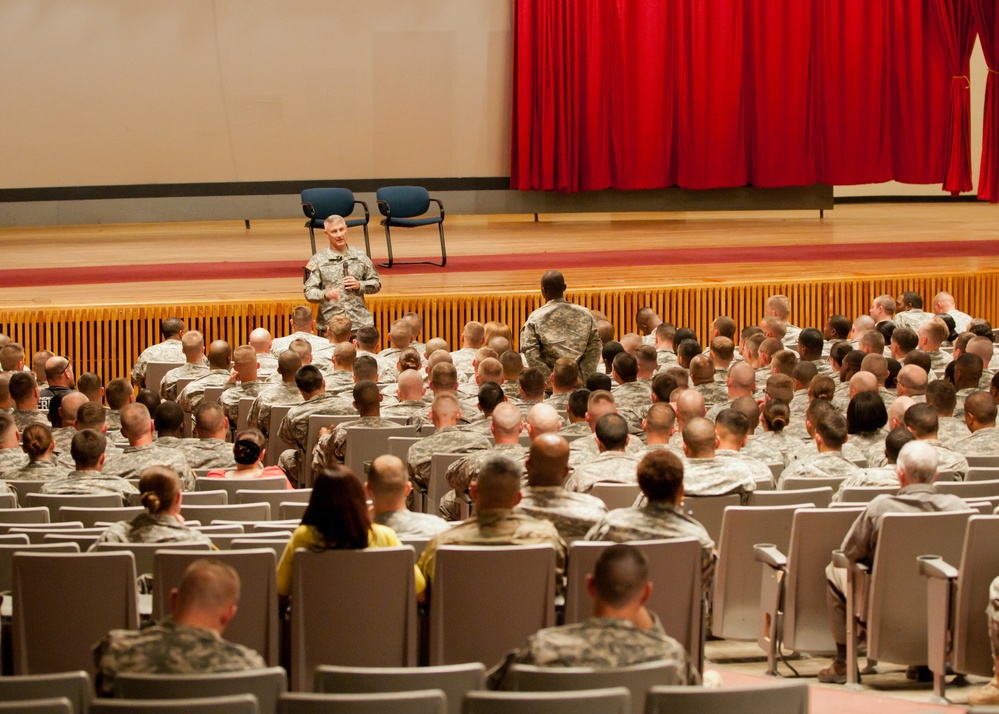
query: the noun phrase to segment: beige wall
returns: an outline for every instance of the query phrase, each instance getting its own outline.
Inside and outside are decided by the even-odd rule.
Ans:
[[[0,188],[125,184],[508,175],[511,68],[511,2],[507,0],[0,0]],[[976,184],[981,145],[981,121],[986,68],[979,48],[975,51],[972,75],[972,152]],[[888,184],[836,188],[836,195],[944,195],[938,186]],[[7,206],[2,217],[33,212],[41,206]]]
[[[510,49],[511,2],[503,0],[0,0],[0,137],[0,188],[189,182],[267,181],[321,178],[504,176],[509,173]]]

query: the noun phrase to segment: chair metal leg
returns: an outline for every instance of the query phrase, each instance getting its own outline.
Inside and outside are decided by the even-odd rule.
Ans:
[[[363,224],[363,228],[365,244],[365,250],[368,257],[370,260],[371,254],[369,238],[368,223]]]
[[[387,224],[384,226],[385,230],[386,239],[388,258],[388,262],[386,263],[380,264],[380,267],[391,268],[393,265],[393,256],[390,233],[390,229]]]
[[[440,263],[440,267],[446,266],[447,259],[443,227],[443,223],[442,222],[438,224],[439,230],[441,248],[442,258],[442,262]]]
[[[316,250],[316,246],[314,232],[311,222],[309,226],[311,247],[312,251],[311,255],[315,255],[317,251]]]

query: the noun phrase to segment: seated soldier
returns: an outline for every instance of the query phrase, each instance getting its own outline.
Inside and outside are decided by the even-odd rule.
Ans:
[[[153,442],[153,422],[145,405],[133,403],[125,406],[122,410],[122,434],[129,440],[129,446],[125,447],[120,454],[104,465],[104,473],[125,479],[136,478],[149,466],[165,466],[173,469],[180,477],[185,490],[194,490],[195,476],[183,453],[176,449],[158,445]]]
[[[806,456],[794,461],[782,471],[777,483],[778,489],[782,489],[787,478],[812,477],[820,478],[837,477],[846,478],[859,475],[860,468],[844,456],[843,447],[847,438],[847,423],[844,417],[832,409],[828,402],[816,399],[809,408],[806,417],[806,427],[816,446],[818,453]]]
[[[236,613],[240,594],[240,578],[233,568],[219,561],[200,559],[188,566],[178,587],[170,591],[170,617],[159,624],[139,631],[113,630],[95,647],[96,674],[95,685],[99,696],[113,696],[115,688],[115,677],[121,673],[148,674],[198,674],[245,671],[266,668],[266,663],[260,655],[247,647],[225,641],[221,635]]]
[[[352,389],[353,405],[359,415],[358,419],[340,423],[331,429],[324,428],[311,457],[313,458],[313,469],[330,469],[337,465],[343,465],[345,460],[348,430],[353,427],[382,428],[392,428],[400,426],[396,423],[382,418],[380,414],[382,396],[375,382],[368,380],[356,382]]]
[[[194,429],[197,439],[181,439],[179,449],[183,453],[192,469],[206,469],[229,468],[235,465],[231,444],[224,441],[230,426],[222,408],[219,404],[202,402],[196,407],[194,415]]]
[[[953,443],[951,448],[965,455],[999,455],[999,429],[996,428],[997,408],[990,393],[986,391],[981,391],[971,394],[965,401],[965,421],[970,431],[970,435]]]
[[[276,376],[280,381],[262,389],[251,408],[248,418],[248,425],[255,427],[261,431],[265,437],[269,435],[270,415],[272,406],[300,404],[303,398],[295,380],[297,372],[302,366],[301,357],[295,352],[287,349],[278,356]]]
[[[373,522],[391,528],[401,539],[430,537],[449,528],[450,524],[439,516],[410,511],[406,507],[406,500],[412,488],[405,465],[398,457],[390,455],[382,455],[372,461],[365,486],[365,490],[372,503]]]
[[[146,367],[149,362],[166,362],[180,364],[185,362],[181,339],[185,331],[184,322],[179,318],[172,317],[164,319],[160,322],[160,333],[163,341],[145,348],[138,358],[131,372],[131,380],[132,384],[141,388],[145,386]]]
[[[31,424],[22,435],[21,448],[30,460],[26,465],[20,468],[6,473],[3,478],[7,480],[18,480],[41,481],[65,477],[69,469],[57,463],[54,457],[56,446],[51,430],[46,426],[39,424]],[[9,492],[9,488],[4,483],[0,493]]]
[[[595,434],[599,455],[577,467],[565,484],[566,490],[584,493],[589,493],[597,483],[636,483],[636,470],[639,459],[633,454],[626,453],[628,438],[628,424],[624,418],[614,413],[606,413],[596,423]]]
[[[101,472],[105,464],[106,436],[90,429],[85,429],[78,432],[72,439],[71,454],[77,468],[65,476],[45,482],[41,489],[41,493],[48,494],[84,495],[111,493],[119,494],[125,506],[129,496],[139,493],[133,485],[123,478]]]
[[[489,688],[500,689],[507,671],[512,664],[524,664],[542,667],[588,667],[598,669],[621,668],[649,662],[659,662],[676,665],[678,680],[693,683],[699,678],[681,644],[665,633],[659,618],[645,607],[652,590],[652,584],[648,579],[648,564],[643,554],[634,547],[618,543],[604,551],[595,563],[594,572],[587,577],[587,590],[593,599],[593,617],[582,622],[543,629],[533,635],[518,649],[512,652],[489,675]]]
[[[681,506],[684,495],[684,463],[675,453],[665,450],[659,450],[645,455],[638,466],[637,475],[639,485],[644,496],[644,506],[615,509],[611,511],[587,533],[586,540],[623,542],[639,540],[694,538],[700,542],[702,550],[702,573],[705,592],[709,592],[715,563],[714,542],[700,523],[685,512]]]
[[[238,421],[240,400],[244,398],[256,398],[267,385],[264,381],[258,378],[259,360],[251,345],[242,345],[233,351],[233,366],[232,371],[229,375],[220,402],[225,412],[226,417],[234,426]]]
[[[8,386],[9,394],[15,404],[11,413],[18,430],[22,432],[31,424],[35,423],[49,425],[47,417],[37,409],[39,397],[39,392],[34,374],[28,371],[20,371],[12,374],[9,380]]]
[[[452,393],[442,393],[434,398],[431,408],[431,418],[435,427],[435,432],[410,446],[407,458],[411,479],[421,491],[426,492],[429,481],[432,457],[433,453],[465,453],[473,451],[491,449],[492,445],[483,434],[461,430],[457,428],[458,421],[462,416],[457,398]]]
[[[902,447],[898,457],[897,473],[900,490],[896,496],[882,495],[874,499],[857,518],[844,540],[841,548],[849,561],[869,563],[873,562],[883,516],[888,513],[911,513],[967,510],[967,504],[957,496],[937,493],[933,485],[937,475],[938,457],[932,446],[924,442],[914,441]],[[846,679],[846,573],[845,569],[834,568],[830,562],[826,570],[828,585],[827,598],[831,627],[837,651],[834,662],[818,674],[819,681],[826,683],[844,683]]]
[[[744,461],[736,457],[715,455],[719,441],[712,423],[703,417],[697,417],[687,422],[682,431],[683,447],[686,457],[684,469],[684,487],[686,494],[694,496],[723,495],[731,493],[738,493],[745,499],[751,491],[755,490],[756,482],[752,468]]]
[[[442,545],[468,545],[489,546],[550,543],[556,550],[556,583],[561,583],[564,575],[566,547],[556,528],[550,523],[513,510],[520,500],[520,468],[506,457],[496,455],[483,464],[477,481],[469,487],[476,511],[469,519],[433,537],[419,559],[418,566],[425,576],[428,584],[432,584],[437,550]]]
[[[897,460],[899,452],[904,445],[916,439],[911,432],[903,426],[899,426],[889,432],[885,440],[883,448],[884,458],[878,458],[876,462],[886,461],[885,465],[865,468],[860,470],[858,474],[846,478],[840,485],[832,500],[841,502],[845,488],[866,487],[893,487],[898,485],[897,468]]]
[[[11,415],[0,411],[0,478],[6,478],[11,474],[28,465],[29,458],[19,445],[19,432]]]
[[[159,543],[192,542],[212,545],[210,537],[185,525],[183,518],[180,514],[182,493],[179,478],[173,470],[165,467],[153,466],[142,472],[139,482],[140,501],[145,510],[130,521],[120,521],[111,525],[88,550],[95,551],[98,543]]]
[[[534,517],[552,522],[566,543],[581,539],[606,513],[606,506],[601,500],[590,495],[567,491],[563,485],[568,474],[569,447],[565,439],[554,433],[545,433],[532,438],[529,454],[525,465],[527,473],[527,486],[522,489],[522,499],[514,510]]]
[[[160,395],[165,399],[176,401],[178,396],[178,379],[194,379],[206,375],[209,371],[209,367],[205,364],[204,345],[204,338],[201,332],[191,330],[184,333],[181,340],[185,363],[179,367],[172,369],[165,374],[160,385]]]

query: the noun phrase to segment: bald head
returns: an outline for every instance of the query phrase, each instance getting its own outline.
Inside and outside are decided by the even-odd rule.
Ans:
[[[256,328],[249,334],[248,343],[253,349],[256,354],[269,354],[273,341],[270,332],[264,328]]]
[[[897,379],[899,396],[910,396],[925,395],[927,389],[928,377],[927,373],[919,366],[912,364],[908,364],[903,366],[899,372]]]
[[[709,383],[714,380],[715,368],[710,358],[703,355],[697,355],[690,360],[689,369],[691,379],[694,385]]]
[[[679,393],[676,403],[676,413],[678,421],[683,425],[696,418],[705,416],[706,411],[704,397],[700,392],[692,389],[686,389]]]
[[[204,338],[201,332],[195,330],[191,330],[184,333],[181,338],[182,350],[188,362],[196,362],[200,360],[204,352]]]
[[[916,403],[911,397],[905,396],[898,396],[889,409],[889,429],[893,429],[897,427],[905,425],[904,417],[906,412]]]
[[[714,425],[707,419],[699,417],[691,420],[684,425],[682,433],[685,454],[690,458],[710,458],[714,456],[715,452],[716,435]]]
[[[977,391],[967,397],[964,404],[965,420],[971,431],[995,426],[997,415],[997,407],[989,391]]]
[[[755,371],[752,366],[745,362],[738,362],[729,369],[727,381],[728,384],[729,396],[733,398],[752,395],[756,388],[756,382]]]
[[[520,410],[511,403],[504,401],[495,406],[492,415],[492,431],[497,443],[512,443],[517,441],[519,435],[523,428],[523,424]]]
[[[554,407],[548,404],[541,403],[532,406],[527,415],[527,427],[529,436],[533,440],[542,435],[549,434],[553,434],[558,431],[561,426],[561,419]]]
[[[878,392],[878,386],[877,377],[869,372],[862,371],[856,373],[850,378],[849,385],[849,389],[851,396],[864,392]]]
[[[981,359],[985,368],[988,368],[991,359],[993,355],[993,345],[992,341],[985,337],[979,336],[975,336],[969,340],[965,348],[966,352],[976,355]]]
[[[409,489],[409,477],[405,464],[399,457],[392,455],[381,455],[372,461],[367,477],[367,489],[373,499],[376,513],[392,510],[398,510],[404,507],[404,501]],[[379,508],[386,505],[391,507],[385,508]]]
[[[542,276],[541,283],[541,291],[546,300],[550,300],[560,298],[564,295],[566,288],[565,280],[561,272],[554,270],[549,270]]]
[[[397,383],[398,395],[399,401],[414,401],[420,399],[424,391],[423,381],[421,375],[416,370],[405,370],[400,374]]]
[[[76,391],[72,391],[65,395],[62,399],[59,406],[59,411],[64,425],[69,425],[76,421],[78,411],[80,407],[90,401],[87,396],[80,392]]]
[[[533,487],[550,487],[561,486],[568,473],[568,464],[570,452],[568,442],[562,437],[552,433],[547,433],[539,436],[531,442],[528,458],[526,464],[528,484]]]

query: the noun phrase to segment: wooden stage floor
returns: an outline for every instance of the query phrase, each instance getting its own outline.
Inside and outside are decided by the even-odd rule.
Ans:
[[[534,292],[544,269],[562,268],[571,289],[752,283],[795,280],[818,281],[855,277],[952,275],[999,270],[999,207],[973,203],[842,204],[820,218],[817,211],[542,215],[537,223],[532,216],[447,216],[446,231],[450,264],[444,268],[427,266],[382,270],[383,296]],[[226,300],[294,300],[301,297],[301,266],[310,256],[308,234],[301,219],[254,221],[248,230],[238,221],[0,229],[0,305],[5,308],[166,303],[207,303]],[[396,259],[434,255],[438,248],[436,232],[430,228],[396,233]],[[370,229],[372,252],[376,262],[386,256],[383,230],[372,217]],[[363,233],[358,227],[350,231],[351,244],[363,247]],[[326,245],[320,232],[316,243]]]

